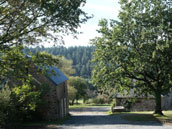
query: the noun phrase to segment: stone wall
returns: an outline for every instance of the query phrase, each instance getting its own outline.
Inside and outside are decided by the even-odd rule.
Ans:
[[[136,99],[136,101],[132,103],[132,102],[129,104],[128,104],[130,100],[135,99],[132,97],[117,97],[116,100],[116,106],[123,106],[131,111],[151,111],[155,109],[155,102],[154,97],[147,98],[143,98],[141,97]],[[161,99],[162,101],[162,110],[172,110],[172,93],[167,94],[169,95],[164,96],[163,95]],[[129,109],[128,107],[129,105]]]
[[[58,117],[63,118],[68,115],[69,112],[68,107],[68,95],[67,86],[67,82],[63,82],[65,83],[61,83],[60,85],[56,86],[57,99],[59,104],[58,111],[60,116]]]
[[[168,96],[163,96],[162,99],[162,109],[165,110],[172,110],[172,93],[169,93]]]
[[[144,98],[138,98],[136,99],[132,98],[116,98],[116,106],[123,106],[127,109],[125,110],[134,111],[150,111],[154,110],[155,106],[155,102],[154,98],[148,98],[150,99]]]

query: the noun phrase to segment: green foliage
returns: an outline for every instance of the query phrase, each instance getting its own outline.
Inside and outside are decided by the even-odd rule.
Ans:
[[[75,73],[70,72],[70,75],[77,76],[82,76],[84,78],[89,78],[90,80],[91,76],[92,66],[90,61],[92,57],[92,54],[95,48],[93,46],[87,47],[83,47],[79,46],[81,47],[68,47],[70,48],[62,47],[54,47],[46,48],[42,47],[30,48],[31,52],[34,54],[36,54],[36,52],[40,52],[45,51],[53,55],[58,56],[58,55],[63,56],[67,59],[70,60],[72,60],[72,67],[75,71]],[[66,64],[70,64],[69,61],[67,63],[63,58],[62,56],[62,62],[66,62],[65,64],[63,63],[61,64],[59,61],[59,64],[60,65],[56,66],[60,68],[61,66]],[[65,73],[68,70],[63,71],[64,70],[61,70]],[[67,66],[68,67],[70,66],[68,65],[65,66],[65,70]],[[74,71],[70,69],[69,71]],[[60,58],[58,59],[60,60]],[[63,67],[62,69],[64,69]]]
[[[113,99],[111,103],[111,106],[112,108],[116,106],[116,99]]]
[[[107,104],[108,102],[107,96],[106,98],[104,95],[100,95],[96,96],[96,97],[92,99],[92,103],[97,104]]]
[[[58,62],[59,60],[55,58],[50,54],[42,52],[40,53],[35,54],[37,55],[32,55],[31,53],[27,53],[27,55],[24,51],[24,47],[22,46],[18,46],[16,47],[11,47],[8,51],[0,50],[1,55],[0,56],[0,78],[1,82],[4,78],[14,78],[17,80],[19,80],[24,82],[28,79],[26,78],[30,78],[29,71],[33,66],[33,64],[36,66],[41,66],[37,69],[40,73],[44,73],[47,72],[43,69],[39,69],[40,68],[45,66],[43,65],[45,65],[49,66],[58,64]],[[31,57],[27,57],[28,54]]]
[[[46,108],[46,104],[44,100],[43,101],[43,96],[46,94],[49,89],[48,85],[44,84],[42,84],[40,88],[36,90],[34,86],[33,86],[28,83],[24,85],[15,87],[13,88],[9,88],[7,85],[3,87],[0,91],[0,105],[1,103],[0,110],[0,127],[10,128],[15,125],[25,121],[29,121],[40,120],[42,116],[41,115],[41,110]]]
[[[42,67],[44,67],[46,64],[46,66],[50,66],[57,65],[59,63],[59,59],[50,54],[46,52],[38,52],[34,55],[32,55],[32,61],[33,61],[35,65]]]
[[[9,76],[13,76],[17,78],[20,78],[24,76],[23,73],[26,73],[26,69],[27,69],[29,63],[29,59],[24,56],[22,52],[23,47],[21,46],[17,47],[12,47],[9,51],[5,51],[1,49],[0,50],[1,55],[0,56],[0,79],[2,79],[8,75]]]
[[[78,91],[73,87],[72,86],[68,86],[68,92],[69,102],[72,106],[74,103],[75,98],[76,100],[76,95]]]
[[[172,9],[171,4],[169,4],[167,0],[158,1],[152,0],[147,1],[143,0],[130,0],[132,1],[120,0],[121,10],[118,17],[119,19],[118,21],[112,20],[109,25],[107,20],[104,19],[99,22],[100,28],[98,31],[101,35],[101,37],[98,37],[93,40],[93,43],[96,47],[96,51],[94,54],[93,62],[96,64],[93,70],[92,75],[92,79],[93,83],[101,88],[105,89],[114,88],[117,92],[128,91],[133,88],[134,92],[138,94],[143,94],[147,95],[150,94],[155,96],[156,104],[155,113],[162,114],[161,110],[161,95],[167,95],[171,91],[172,87],[172,82],[171,84],[172,76],[172,66],[170,62],[172,61],[172,57],[171,53],[172,49],[172,31],[171,27],[172,23],[171,16],[172,16],[171,9]]]
[[[73,64],[72,60],[66,59],[65,57],[61,56],[55,56],[46,52],[47,51],[44,51],[40,52],[36,52],[34,57],[33,55],[33,60],[34,64],[38,65],[39,66],[44,67],[44,65],[50,66],[50,65],[52,66],[53,65],[60,69],[66,76],[69,76],[75,73],[75,71],[72,66],[72,62]],[[46,72],[46,71],[47,70],[43,71]]]
[[[19,86],[14,86],[14,89],[13,87],[12,92],[17,102],[20,106],[22,109],[22,110],[27,112],[30,111],[35,111],[38,106],[40,106],[39,104],[43,103],[41,102],[43,98],[43,96],[46,92],[47,94],[48,89],[48,85],[42,84],[38,90],[38,87],[37,87],[31,83],[32,79],[31,81],[31,75],[29,79],[28,77],[28,79],[23,85]]]
[[[14,102],[15,100],[16,109],[14,109],[19,111],[19,116],[17,116],[17,119],[21,119],[21,121],[29,121],[41,119],[40,117],[42,117],[41,111],[45,109],[46,107],[46,103],[43,99],[44,95],[49,91],[49,86],[46,84],[42,84],[39,88],[31,84],[31,81],[20,86],[15,86],[12,90],[12,98]]]
[[[86,92],[88,88],[86,81],[82,78],[80,77],[69,77],[68,83],[69,87],[73,87],[77,90],[76,94],[76,98],[74,99],[78,100],[84,98],[84,96],[85,96],[87,92]]]
[[[10,95],[7,93],[8,89],[4,90],[0,90],[3,94],[2,95],[2,100],[7,95],[9,95],[9,101],[6,100],[7,103],[9,103],[7,108],[3,106],[0,109],[2,115],[5,120],[6,125],[8,121],[8,125],[21,122],[25,120],[30,120],[35,118],[40,116],[39,115],[41,110],[46,107],[43,100],[42,100],[44,95],[48,90],[48,86],[45,84],[37,84],[37,82],[33,82],[37,79],[34,79],[34,78],[30,72],[32,68],[37,66],[35,65],[44,66],[45,64],[48,66],[53,64],[57,64],[58,60],[53,58],[50,54],[48,55],[47,55],[43,53],[39,53],[40,56],[37,55],[33,56],[32,54],[32,60],[31,58],[26,56],[23,51],[23,47],[22,46],[20,47],[12,47],[6,51],[0,50],[1,52],[0,59],[1,57],[0,63],[1,61],[0,68],[0,81],[1,83],[5,81],[7,81],[8,87],[9,85]],[[37,69],[37,74],[43,74],[47,72],[43,69],[40,69],[42,70]],[[36,86],[40,86],[39,88]],[[6,104],[1,104],[4,105]],[[8,116],[3,116],[6,115]]]
[[[67,76],[73,75],[75,72],[75,70],[73,68],[72,64],[73,64],[72,60],[67,59],[64,57],[63,56],[61,57],[55,56],[59,59],[59,63],[56,65],[57,67],[58,68]]]
[[[84,5],[86,1],[84,0],[67,0],[69,1],[63,0],[28,0],[24,1],[18,0],[0,0],[0,26],[1,24],[0,33],[1,31],[0,38],[0,47],[1,49],[8,48],[15,45],[34,44],[45,41],[53,40],[53,42],[57,42],[58,39],[61,39],[62,35],[59,34],[59,32],[62,34],[67,34],[71,32],[73,33],[77,33],[77,29],[80,24],[86,22],[89,17],[87,15],[84,11],[82,11],[80,7]]]
[[[3,125],[4,126],[8,123],[6,123],[8,120],[10,116],[9,115],[9,110],[14,107],[11,105],[11,97],[10,99],[11,92],[8,86],[4,87],[0,90],[0,106],[1,104],[0,109],[0,127],[1,129]]]

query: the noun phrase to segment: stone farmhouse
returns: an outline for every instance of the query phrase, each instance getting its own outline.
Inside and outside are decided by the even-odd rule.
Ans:
[[[30,69],[29,74],[30,72],[35,80],[35,81],[38,85],[43,83],[48,84],[48,85],[50,88],[48,92],[44,97],[45,100],[47,104],[46,110],[42,112],[44,117],[44,119],[49,120],[54,120],[63,118],[68,115],[69,111],[68,106],[68,97],[67,82],[68,78],[57,68],[54,66],[46,67],[48,70],[46,75],[41,75],[37,73],[37,68],[33,65],[34,66]],[[53,71],[53,75],[52,73],[51,71]]]
[[[38,67],[36,67],[31,61],[31,68],[28,69],[28,73],[32,75],[34,86],[35,84],[38,89],[41,85],[41,84],[45,84],[48,85],[49,89],[44,98],[46,104],[46,108],[41,111],[41,113],[43,117],[43,119],[48,120],[54,120],[63,118],[68,115],[69,111],[68,106],[68,99],[67,82],[68,78],[57,68],[53,66],[47,67],[46,66],[47,72],[47,74],[42,74],[38,73]],[[20,82],[13,79],[8,79],[8,81],[6,81],[8,84],[8,85],[12,86],[15,84],[20,84]],[[3,85],[5,85],[5,82],[0,86],[2,88]],[[53,70],[53,75],[52,73]]]

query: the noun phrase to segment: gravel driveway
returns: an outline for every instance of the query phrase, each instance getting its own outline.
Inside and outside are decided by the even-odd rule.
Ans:
[[[155,122],[145,122],[147,123],[141,122],[130,122],[125,120],[121,118],[121,115],[107,115],[107,111],[109,110],[109,107],[95,107],[93,108],[75,109],[71,110],[70,112],[72,116],[69,120],[68,120],[60,127],[57,128],[60,129],[172,129],[172,126],[168,125],[163,125],[159,123]]]

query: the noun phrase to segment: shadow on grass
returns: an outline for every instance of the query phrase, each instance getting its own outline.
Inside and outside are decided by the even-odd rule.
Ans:
[[[137,114],[131,113],[129,114],[122,114],[121,117],[122,119],[132,122],[155,122],[162,123],[152,114]]]

